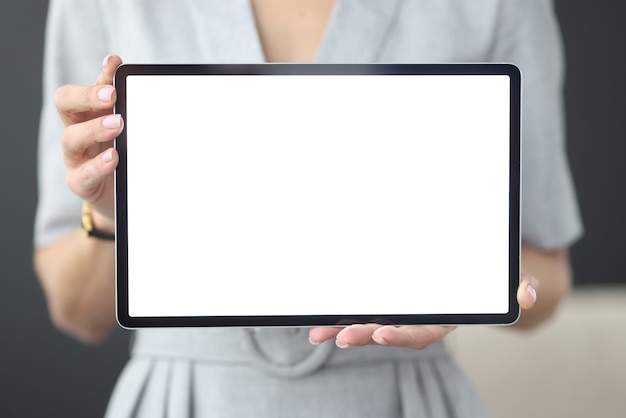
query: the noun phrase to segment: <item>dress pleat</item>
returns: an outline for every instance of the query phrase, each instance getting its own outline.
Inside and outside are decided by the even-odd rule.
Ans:
[[[131,417],[135,417],[140,400],[144,398],[143,394],[151,375],[153,365],[156,360],[149,358],[133,358],[128,362],[120,375],[116,386],[110,398],[105,418]]]
[[[412,361],[396,361],[396,367],[398,375],[398,386],[401,403],[401,414],[402,418],[429,418],[432,416],[429,408],[429,401],[427,397],[423,379],[421,373],[417,372],[418,365],[414,365]]]
[[[305,335],[286,330],[262,331],[247,339],[240,329],[232,332],[199,330],[182,334],[173,329],[139,333],[131,358],[112,396],[107,416],[115,418],[147,417],[190,418],[198,417],[243,418],[248,417],[265,418],[484,418],[488,416],[470,382],[446,352],[443,344],[437,343],[422,351],[401,350],[390,347],[353,347],[343,351],[333,344],[311,347]]]
[[[166,412],[168,409],[170,380],[171,370],[171,361],[155,361],[153,367],[150,377],[146,385],[141,398],[139,399],[135,416],[138,418],[166,418]]]
[[[450,417],[481,417],[489,415],[485,405],[481,401],[479,396],[471,382],[461,371],[457,364],[451,359],[432,359],[432,365],[436,371],[441,393],[445,395]]]
[[[169,389],[167,405],[167,418],[189,418],[193,417],[193,389],[192,384],[194,363],[189,361],[173,360],[171,363],[171,379]]]

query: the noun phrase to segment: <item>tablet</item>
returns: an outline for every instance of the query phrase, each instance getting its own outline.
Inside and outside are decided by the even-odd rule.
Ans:
[[[520,273],[520,72],[509,64],[258,64],[254,65],[123,65],[116,72],[117,112],[123,116],[126,125],[115,143],[120,157],[115,176],[116,204],[116,285],[118,322],[125,328],[185,326],[331,326],[373,322],[385,324],[512,324],[519,316],[516,294]]]

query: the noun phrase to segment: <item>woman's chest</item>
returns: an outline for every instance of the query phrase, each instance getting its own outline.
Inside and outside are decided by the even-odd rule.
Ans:
[[[314,60],[332,12],[335,0],[251,0],[257,30],[266,61],[271,62],[310,62]]]
[[[292,62],[417,62],[482,61],[489,58],[489,51],[493,47],[498,3],[491,0],[477,0],[459,3],[455,0],[311,0],[259,0],[259,7],[254,0],[189,0],[184,2],[166,1],[156,3],[152,0],[112,0],[103,11],[107,49],[121,55],[126,62],[143,63],[257,63],[267,61]],[[277,7],[285,1],[292,2],[297,6]],[[320,2],[316,7],[305,6],[309,2]]]

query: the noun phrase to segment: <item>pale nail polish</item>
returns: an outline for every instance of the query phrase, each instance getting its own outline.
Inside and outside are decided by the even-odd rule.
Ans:
[[[101,158],[103,163],[105,163],[105,164],[111,161],[113,158],[112,152],[114,152],[110,149],[103,154]]]
[[[103,119],[102,124],[103,127],[109,129],[115,129],[120,127],[121,125],[121,115],[115,114]]]
[[[385,339],[381,337],[372,335],[372,340],[376,342],[377,344],[382,345],[389,345],[389,342]]]
[[[115,89],[111,86],[106,86],[102,88],[97,92],[97,96],[101,101],[106,102],[110,102],[112,98],[113,93]]]
[[[527,287],[527,291],[532,297],[534,302],[536,301],[537,297],[536,289],[532,285],[528,285]]]
[[[312,341],[310,337],[309,339],[309,343],[313,345],[318,345],[321,343],[313,341]]]
[[[347,344],[341,344],[336,340],[335,342],[337,347],[342,348],[340,349],[345,349],[349,347],[351,345]]]
[[[103,68],[106,68],[111,57],[111,55],[108,55],[104,57],[102,64]]]

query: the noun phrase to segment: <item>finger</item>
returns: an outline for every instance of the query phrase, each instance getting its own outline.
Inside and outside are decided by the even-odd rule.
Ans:
[[[116,92],[113,86],[88,86],[64,85],[56,90],[54,97],[54,103],[65,125],[82,120],[80,115],[86,112],[96,112],[95,116],[98,116],[110,113],[114,106],[116,98]],[[91,115],[87,118],[92,118],[94,115]]]
[[[80,164],[86,159],[94,157],[98,153],[107,147],[103,144],[99,147],[95,145],[112,141],[123,130],[123,120],[120,115],[108,115],[105,116],[67,126],[62,133],[62,144],[63,156],[66,164],[70,167]]]
[[[108,55],[104,58],[102,66],[102,70],[97,79],[96,84],[99,85],[113,85],[113,80],[116,69],[122,64],[121,58],[117,55]]]
[[[94,202],[100,199],[105,188],[106,182],[112,181],[112,174],[116,167],[119,159],[117,152],[114,148],[108,148],[94,158],[86,161],[81,165],[73,169],[68,170],[66,180],[69,187],[74,193],[83,199],[90,202]]]
[[[334,339],[337,335],[343,328],[341,327],[314,327],[309,330],[309,340],[312,344],[316,345],[331,339]]]
[[[373,332],[383,325],[377,324],[356,324],[354,325],[350,325],[339,332],[336,337],[336,345],[341,348],[346,348],[352,346],[362,346],[376,343],[372,339]]]
[[[446,326],[402,326],[400,327],[388,326],[377,328],[372,335],[372,340],[381,345],[388,345],[397,347],[417,349],[421,350],[433,343],[440,340],[457,327]]]
[[[537,291],[539,287],[539,281],[534,277],[530,275],[526,274],[522,274],[521,281],[517,293],[517,299],[519,304],[522,309],[526,310],[531,309],[534,305],[536,301],[537,297]]]

